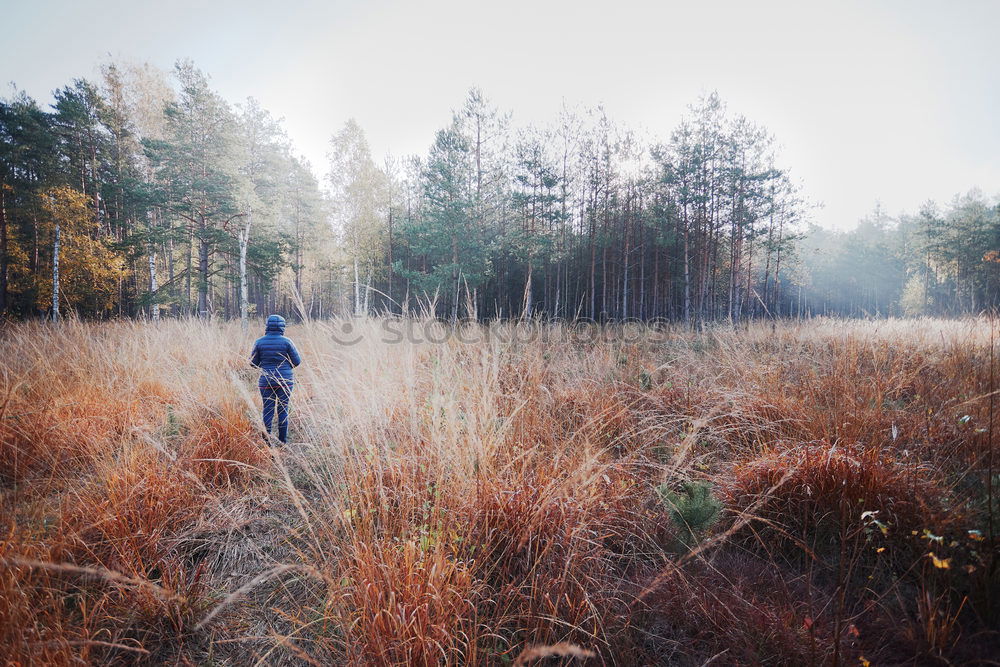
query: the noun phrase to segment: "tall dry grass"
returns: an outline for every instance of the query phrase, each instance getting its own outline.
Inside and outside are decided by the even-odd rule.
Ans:
[[[238,325],[179,321],[4,325],[0,369],[0,651],[11,663],[156,662],[415,664],[540,664],[549,659],[614,664],[856,664],[859,660],[948,664],[976,660],[997,649],[998,581],[988,482],[991,463],[991,325],[988,320],[847,322],[831,320],[715,328],[699,333],[640,325],[592,327],[536,323],[449,326],[435,321],[311,322],[289,328],[304,358],[293,396],[291,445],[273,457],[259,436],[255,376],[244,360],[257,331],[243,332]]]

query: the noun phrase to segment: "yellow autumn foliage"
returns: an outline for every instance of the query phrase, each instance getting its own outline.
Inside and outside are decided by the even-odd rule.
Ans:
[[[37,285],[38,295],[37,306],[42,309],[50,309],[52,301],[52,250],[56,226],[60,227],[60,310],[68,311],[85,304],[93,311],[111,310],[116,302],[119,285],[125,274],[125,259],[106,243],[100,231],[100,223],[95,217],[91,199],[85,194],[66,185],[44,189],[39,195],[39,204],[42,215],[41,230],[45,240],[49,270],[39,275]]]

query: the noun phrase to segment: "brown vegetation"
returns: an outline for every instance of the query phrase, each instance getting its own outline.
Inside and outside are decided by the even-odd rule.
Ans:
[[[0,336],[5,353],[0,372],[0,652],[10,664],[93,662],[436,664],[749,664],[963,663],[996,655],[999,590],[992,513],[990,321],[850,322],[823,320],[701,332],[608,326],[586,341],[566,325],[502,324],[469,329],[476,341],[449,339],[445,324],[423,323],[432,340],[384,342],[380,320],[354,323],[363,341],[344,347],[326,323],[313,322],[290,329],[304,358],[293,399],[292,444],[274,459],[258,435],[254,377],[243,361],[252,337],[237,326],[190,322],[6,325]]]

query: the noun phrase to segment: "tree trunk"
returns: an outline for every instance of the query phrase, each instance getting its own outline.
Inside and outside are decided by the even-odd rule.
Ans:
[[[154,226],[155,214],[152,210],[146,213],[148,229],[150,233],[150,237],[147,242],[147,248],[149,279],[150,307],[149,311],[152,321],[158,321],[160,316],[159,307],[157,300],[158,285],[156,263],[156,245],[152,237],[152,231]],[[135,285],[137,294],[139,290],[138,284]]]
[[[150,296],[151,300],[150,309],[150,313],[152,321],[158,321],[160,317],[159,306],[158,302],[156,301],[157,297],[158,284],[157,280],[155,246],[152,242],[148,244],[148,261],[150,280]]]
[[[527,275],[525,284],[524,299],[524,305],[522,319],[528,319],[531,315],[533,305],[532,302],[532,293],[533,289],[532,285],[533,269],[533,260],[529,257],[527,268]]]
[[[360,317],[361,313],[361,300],[360,293],[359,270],[357,258],[356,255],[353,262],[354,270],[354,317]]]
[[[4,314],[7,310],[8,306],[7,301],[8,277],[8,229],[6,213],[6,197],[5,184],[0,183],[0,315]]]
[[[783,239],[784,211],[779,215],[778,238],[776,251],[774,293],[774,315],[779,316],[781,311],[780,304],[780,275],[781,253],[781,246]]]
[[[691,322],[691,296],[690,273],[689,233],[689,226],[687,221],[686,206],[685,207],[685,216],[683,238],[684,236],[684,321],[688,326]]]
[[[248,307],[247,274],[246,263],[249,238],[252,222],[252,207],[248,205],[246,225],[240,230],[239,239],[239,303],[241,324],[244,331],[248,330]]]
[[[458,262],[458,237],[454,233],[451,238],[452,252],[452,279],[454,287],[453,296],[453,300],[451,318],[452,323],[457,322],[459,303],[460,288]]]
[[[301,229],[301,225],[300,216],[298,210],[298,206],[296,206],[295,223],[295,265],[294,269],[295,289],[301,295],[302,287],[301,282],[303,265],[302,250],[302,243],[303,235]]]
[[[621,316],[623,320],[628,320],[629,278],[629,265],[631,249],[631,238],[629,221],[629,217],[631,213],[631,192],[626,197],[625,211],[623,213],[623,224],[624,228],[623,232],[625,239],[623,255],[622,299],[621,306]]]
[[[193,229],[189,229],[188,238],[186,262],[185,288],[186,292],[185,301],[185,307],[187,311],[187,315],[191,316],[192,296],[192,282],[193,270],[194,236]]]
[[[197,306],[198,316],[202,318],[207,318],[209,307],[208,299],[209,285],[209,242],[206,236],[206,229],[207,225],[203,217],[200,225],[202,234],[199,240],[199,261],[198,302]]]
[[[592,218],[590,228],[590,278],[589,282],[590,312],[590,319],[593,320],[597,317],[595,311],[596,305],[596,248],[595,231],[596,223],[592,213]]]
[[[369,304],[369,299],[371,291],[370,285],[371,283],[371,273],[369,272],[366,276],[365,290],[364,295],[363,306],[363,310],[366,316],[370,313]]]
[[[53,274],[52,297],[52,318],[53,322],[59,322],[59,290],[60,286],[59,282],[60,246],[60,237],[61,231],[59,222],[57,221],[55,227],[55,231],[53,249]]]
[[[389,205],[388,222],[388,282],[386,291],[389,300],[387,306],[392,313],[393,277],[393,220],[392,201],[390,197]]]

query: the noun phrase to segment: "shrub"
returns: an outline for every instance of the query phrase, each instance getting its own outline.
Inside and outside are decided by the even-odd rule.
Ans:
[[[917,463],[902,462],[876,448],[811,445],[780,446],[735,466],[732,475],[721,488],[727,511],[737,515],[750,511],[754,520],[742,534],[744,541],[764,550],[794,546],[819,555],[837,555],[844,538],[867,535],[890,547],[884,558],[900,558],[901,566],[908,567],[913,561],[916,532],[928,527],[941,532],[958,519],[953,510],[947,513],[943,500],[944,494],[936,483],[930,469]],[[878,551],[873,547],[865,552],[870,557]]]
[[[14,525],[3,526],[4,533],[0,534],[0,651],[6,664],[38,664],[67,665],[72,663],[77,655],[86,659],[86,647],[81,651],[78,644],[87,638],[67,612],[64,594],[58,578],[48,571],[17,563],[16,559],[35,561],[46,558],[44,547],[33,543],[32,535],[22,535]]]
[[[192,426],[189,434],[181,449],[182,455],[197,477],[204,483],[215,487],[242,486],[255,477],[255,472],[268,464],[269,455],[260,438],[254,431],[244,411],[232,406],[225,406],[216,412],[205,411]]]
[[[644,597],[641,618],[647,641],[647,651],[666,664],[701,664],[738,665],[756,664],[793,665],[823,664],[832,650],[832,637],[827,629],[812,626],[805,611],[797,605],[798,591],[790,590],[779,572],[768,561],[724,552],[709,564],[695,561],[682,568],[673,567],[657,576],[653,589]],[[820,592],[814,592],[817,605],[821,605]]]
[[[477,618],[476,614],[477,586],[466,563],[452,557],[444,546],[428,549],[413,541],[358,542],[346,560],[342,579],[331,589],[336,599],[330,602],[344,615],[343,626],[348,632],[348,654],[352,661],[361,664],[406,665],[474,664],[476,659]]]
[[[194,488],[194,482],[180,470],[170,467],[148,450],[138,447],[125,452],[122,459],[111,464],[105,475],[65,498],[56,532],[60,539],[50,551],[49,559],[57,564],[64,563],[106,573],[106,577],[87,577],[79,584],[81,601],[90,607],[88,613],[92,619],[106,619],[99,627],[119,640],[128,639],[148,650],[182,638],[204,607],[203,565],[198,564],[186,540],[205,503]]]
[[[683,483],[680,492],[671,491],[668,484],[661,484],[657,489],[661,500],[670,512],[670,516],[677,528],[689,541],[708,529],[716,522],[723,504],[713,494],[713,485],[706,481],[688,481]]]

